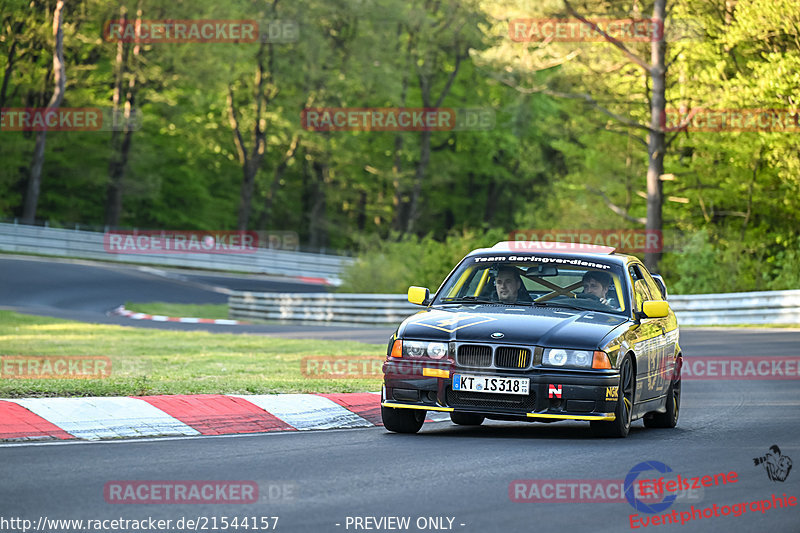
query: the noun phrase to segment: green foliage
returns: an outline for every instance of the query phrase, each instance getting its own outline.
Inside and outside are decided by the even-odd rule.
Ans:
[[[650,96],[645,73],[614,46],[599,42],[519,43],[508,38],[508,22],[514,18],[566,16],[562,0],[514,0],[301,0],[274,4],[249,0],[181,2],[142,0],[143,19],[282,19],[299,23],[299,39],[267,47],[268,85],[274,94],[259,125],[268,133],[264,156],[256,180],[249,228],[297,231],[305,247],[361,250],[360,271],[346,274],[346,289],[359,291],[404,292],[408,284],[425,284],[433,290],[467,250],[499,241],[512,229],[640,228],[647,209],[644,197],[648,131],[628,124],[648,121]],[[134,133],[124,186],[122,226],[180,229],[234,229],[243,174],[229,120],[227,93],[232,88],[246,148],[252,149],[258,43],[144,43],[124,79],[137,78],[137,105],[143,116],[142,128]],[[662,269],[677,293],[800,287],[797,230],[800,225],[800,156],[796,132],[690,132],[670,133],[664,171],[676,178],[664,182],[664,232],[688,236],[686,247],[665,253]],[[795,0],[668,0],[667,35],[684,18],[696,30],[667,44],[667,107],[796,109],[800,85],[800,13]],[[341,131],[319,132],[302,129],[300,114],[304,107],[423,107],[422,85],[429,82],[434,100],[454,74],[442,107],[479,109],[495,115],[495,127],[485,130],[434,131],[430,135],[430,160],[420,182],[421,213],[415,236],[395,234],[421,165],[423,132]],[[48,132],[38,217],[52,224],[103,225],[111,153],[111,132]],[[103,22],[119,17],[122,6],[134,17],[138,1],[83,0],[66,4],[64,18],[67,85],[63,106],[110,108],[118,46],[101,38]],[[0,0],[0,77],[12,61],[4,107],[46,106],[52,90],[52,3]],[[0,219],[21,216],[36,134],[0,130]],[[652,4],[604,2],[573,3],[578,11],[595,18],[649,17]],[[650,42],[625,42],[631,52],[649,61]],[[626,219],[609,210],[609,202],[626,213]]]
[[[427,287],[434,293],[447,275],[467,253],[477,248],[490,247],[500,241],[509,239],[501,230],[490,230],[483,232],[466,230],[460,233],[450,233],[442,243],[434,239],[429,235],[422,237],[406,236],[397,240],[384,240],[372,239],[363,241],[361,252],[356,263],[345,270],[342,277],[343,283],[339,288],[339,292],[374,293],[405,293],[410,285]]]
[[[705,228],[688,237],[676,251],[668,255],[663,264],[665,280],[672,294],[692,294],[795,289],[800,286],[800,271],[797,267],[800,262],[800,240],[796,236],[791,243],[776,243],[765,236],[765,240],[742,240],[737,236],[714,236]]]

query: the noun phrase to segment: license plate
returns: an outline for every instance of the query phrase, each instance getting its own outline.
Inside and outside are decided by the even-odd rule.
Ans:
[[[454,374],[452,380],[452,390],[486,393],[500,393],[507,394],[528,395],[529,391],[529,378],[517,378],[490,376],[466,375]]]

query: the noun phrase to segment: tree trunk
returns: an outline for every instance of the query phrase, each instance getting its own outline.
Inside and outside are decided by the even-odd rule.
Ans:
[[[64,5],[64,0],[58,0],[53,14],[53,33],[55,40],[55,47],[53,59],[54,81],[55,88],[46,111],[57,110],[63,100],[66,78],[63,51],[63,36],[62,13]],[[46,138],[46,130],[37,132],[33,157],[22,219],[22,223],[33,224],[35,220],[41,185],[41,174],[44,162]]]
[[[248,226],[252,207],[252,200],[255,182],[255,177],[257,173],[260,160],[256,161],[249,159],[248,164],[243,167],[243,179],[240,194],[240,200],[238,212],[237,228],[241,231],[246,231]]]
[[[394,141],[394,160],[392,170],[393,202],[394,212],[392,224],[392,228],[398,232],[402,232],[406,226],[408,219],[408,205],[405,197],[401,174],[402,172],[402,160],[403,138],[401,134],[396,134]]]
[[[328,165],[315,161],[312,164],[313,175],[311,177],[312,196],[309,217],[309,226],[310,236],[309,245],[315,249],[321,249],[327,247],[328,242],[326,212],[326,184],[328,172]]]
[[[484,215],[484,220],[490,225],[492,225],[496,211],[499,189],[494,178],[490,178],[487,188]]]
[[[420,145],[420,158],[416,168],[414,184],[410,201],[408,219],[405,232],[412,233],[420,214],[422,184],[424,180],[430,159],[432,131],[423,129],[421,136]],[[460,51],[457,47],[454,69],[450,74],[436,101],[431,104],[431,82],[427,75],[418,71],[418,76],[423,107],[428,108],[438,108],[449,92],[453,82],[459,71],[461,61],[468,57],[468,50]]]
[[[392,170],[393,200],[394,213],[392,223],[392,228],[397,231],[402,233],[406,227],[408,220],[408,201],[406,197],[406,189],[402,173],[402,153],[404,142],[402,131],[395,134],[394,143],[394,158]],[[409,77],[408,72],[411,67],[411,49],[413,40],[410,35],[408,41],[406,48],[405,67],[402,76],[400,106],[405,108],[407,99],[407,93]],[[397,32],[398,40],[402,34],[403,26],[399,22]]]
[[[359,199],[357,209],[357,227],[360,232],[363,232],[366,226],[366,213],[368,197],[367,192],[363,190],[359,192]]]
[[[16,58],[16,50],[18,43],[16,36],[21,33],[24,23],[22,22],[17,22],[12,30],[11,34],[14,39],[9,48],[7,55],[2,84],[0,87],[0,109],[4,108],[6,103],[8,86],[13,70],[14,65]]]
[[[229,83],[228,92],[228,105],[230,117],[230,122],[234,135],[234,139],[243,173],[243,179],[240,192],[240,201],[238,210],[237,229],[241,231],[247,230],[252,212],[252,201],[255,184],[255,179],[266,151],[266,121],[263,117],[264,111],[277,94],[278,90],[271,86],[274,61],[274,52],[272,44],[262,41],[257,54],[257,62],[255,76],[255,87],[254,91],[255,113],[252,139],[253,145],[249,155],[244,143],[234,99],[233,86]],[[265,52],[267,57],[267,65],[265,65]]]
[[[421,131],[420,148],[420,158],[416,168],[414,184],[410,201],[408,218],[405,232],[412,233],[420,214],[420,206],[422,185],[430,159],[431,147],[431,140],[432,132],[428,130]]]
[[[113,99],[113,125],[111,141],[112,152],[109,164],[109,184],[107,189],[106,210],[106,225],[113,227],[118,226],[122,215],[123,181],[125,176],[132,140],[132,133],[131,114],[134,108],[136,97],[136,73],[128,66],[128,47],[120,41],[117,51],[117,71]],[[124,124],[120,124],[118,120],[123,81],[126,72],[129,72],[128,88],[123,109]],[[133,53],[134,63],[140,54],[140,45],[138,41],[134,46]],[[142,14],[140,2],[136,17],[136,27],[140,27]],[[128,20],[124,8],[121,8],[123,20]]]
[[[647,215],[646,230],[662,232],[662,213],[663,203],[661,175],[664,169],[665,137],[662,124],[662,118],[665,114],[666,103],[665,96],[665,88],[666,68],[665,64],[666,46],[666,40],[662,38],[651,42],[651,78],[652,82],[650,134],[648,144],[647,197]],[[645,253],[645,265],[652,272],[657,273],[662,255],[661,250]],[[666,6],[666,0],[655,0],[653,15],[653,20],[663,28]]]
[[[276,167],[273,179],[265,201],[264,209],[259,224],[260,230],[268,230],[271,222],[274,200],[281,182],[288,166],[289,161],[293,158],[299,146],[299,135],[295,134],[286,153],[280,164]]]

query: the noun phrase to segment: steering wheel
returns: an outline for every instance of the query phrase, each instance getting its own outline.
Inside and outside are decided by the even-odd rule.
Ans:
[[[600,301],[599,297],[591,293],[576,293],[577,298],[591,299],[593,300]]]

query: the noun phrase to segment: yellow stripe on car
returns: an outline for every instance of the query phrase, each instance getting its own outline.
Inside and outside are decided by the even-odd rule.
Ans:
[[[591,421],[602,420],[611,421],[615,420],[615,414],[595,415],[563,415],[539,413],[527,413],[527,417],[536,418],[561,419],[570,420],[580,420]]]

